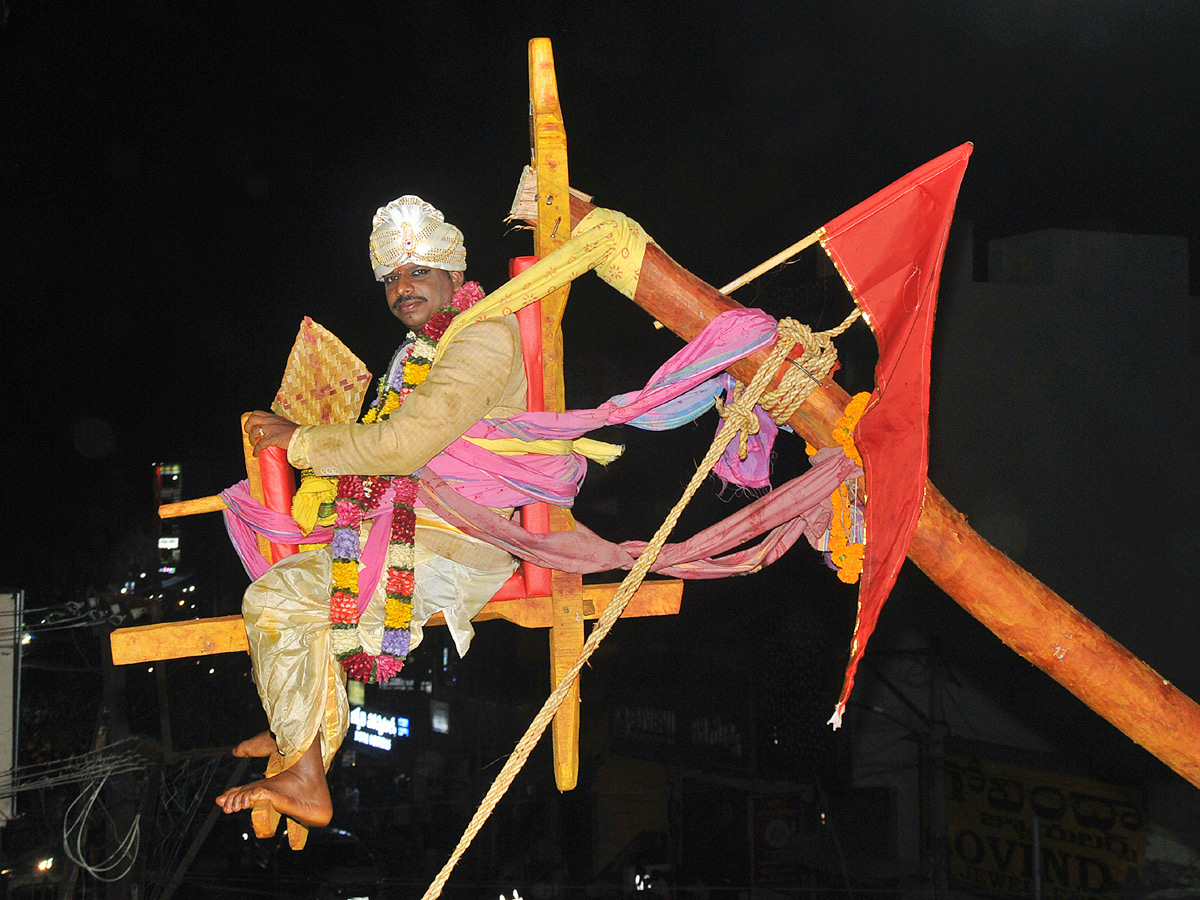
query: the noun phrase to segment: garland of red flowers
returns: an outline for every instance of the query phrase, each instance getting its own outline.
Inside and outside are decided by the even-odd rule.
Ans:
[[[332,565],[330,614],[334,652],[350,678],[366,682],[386,682],[402,669],[409,650],[415,579],[414,570],[415,502],[419,484],[419,473],[391,476],[339,476],[335,503],[336,521],[331,547]],[[382,503],[391,488],[393,513],[386,563],[384,635],[380,655],[365,652],[358,630],[360,535],[363,518]],[[398,391],[384,376],[380,379],[377,397],[362,419],[364,423],[385,421],[426,378],[433,362],[437,344],[455,316],[483,298],[484,294],[477,282],[464,283],[447,305],[438,310],[418,333],[410,333]]]

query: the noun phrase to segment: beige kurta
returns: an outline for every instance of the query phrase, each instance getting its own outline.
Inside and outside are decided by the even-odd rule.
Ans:
[[[511,316],[471,324],[446,348],[427,378],[384,423],[300,427],[288,447],[288,460],[297,467],[311,467],[319,474],[403,474],[416,471],[483,417],[507,417],[525,410],[526,386],[517,321]],[[319,735],[326,770],[343,740],[349,723],[345,673],[333,654],[329,614],[330,554],[326,548],[294,555],[278,563],[246,590],[243,606],[255,682],[281,752],[291,764]],[[434,612],[444,612],[460,653],[466,652],[472,632],[470,620],[512,573],[515,563],[508,553],[458,532],[426,510],[418,509],[412,647],[420,641],[422,626]],[[358,625],[365,651],[379,653],[383,629],[383,579]]]
[[[310,466],[320,474],[403,474],[421,467],[480,418],[509,416],[524,410],[526,388],[516,319],[509,314],[591,269],[625,296],[634,296],[648,238],[636,222],[609,210],[595,209],[578,224],[570,241],[456,318],[439,345],[439,356],[428,378],[387,422],[370,425],[305,426],[297,430],[288,449],[289,462],[298,467]],[[290,557],[249,588],[244,606],[256,681],[282,752],[294,758],[311,744],[314,734],[320,734],[327,768],[346,731],[345,674],[332,655],[328,611],[328,587],[327,550]],[[419,510],[416,537],[418,551],[414,605],[431,602],[421,599],[433,585],[451,586],[462,595],[473,592],[487,600],[511,569],[513,560],[500,550],[452,531]],[[288,623],[304,623],[285,629],[281,613],[260,612],[302,595],[319,605],[291,611]],[[454,615],[459,620],[469,612],[467,601],[459,597]],[[285,653],[294,664],[271,666],[272,655]],[[383,620],[373,601],[359,628],[370,618]]]

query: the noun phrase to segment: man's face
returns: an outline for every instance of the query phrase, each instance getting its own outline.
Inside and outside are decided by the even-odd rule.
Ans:
[[[415,331],[423,327],[439,309],[449,303],[464,281],[464,273],[433,268],[419,263],[408,263],[400,266],[383,278],[388,306],[396,317],[409,328]]]

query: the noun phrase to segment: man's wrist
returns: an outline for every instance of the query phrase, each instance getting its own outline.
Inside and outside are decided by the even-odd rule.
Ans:
[[[307,455],[307,433],[310,426],[300,425],[292,433],[286,449],[288,462],[295,468],[300,469],[311,468]]]

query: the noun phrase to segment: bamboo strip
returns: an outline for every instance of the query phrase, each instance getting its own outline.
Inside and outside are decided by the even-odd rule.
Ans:
[[[824,237],[826,231],[821,227],[804,238],[778,253],[741,276],[730,282],[720,289],[720,293],[728,295],[778,265],[783,263],[814,244]]]

